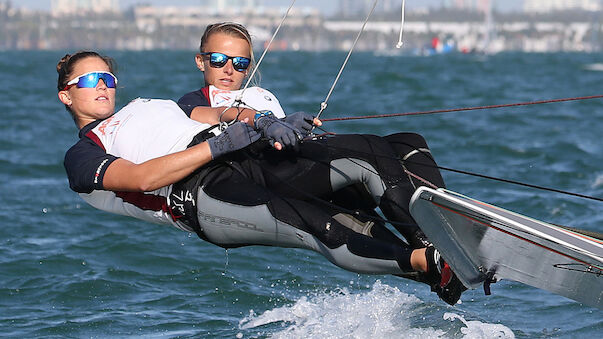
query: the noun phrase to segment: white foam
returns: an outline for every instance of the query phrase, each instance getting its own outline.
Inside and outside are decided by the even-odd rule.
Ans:
[[[593,182],[592,188],[598,188],[603,186],[603,174],[601,174],[597,176],[594,183]]]
[[[273,338],[409,338],[439,338],[451,336],[449,321],[437,321],[438,316],[434,317],[433,313],[442,312],[441,304],[433,305],[426,304],[417,297],[401,292],[398,288],[389,286],[377,281],[369,292],[352,293],[345,289],[334,292],[302,297],[294,304],[280,307],[257,314],[252,310],[249,315],[239,322],[240,329],[257,329],[264,325],[280,323],[282,330],[272,333],[262,333]],[[460,330],[465,338],[493,338],[502,333],[498,338],[514,338],[512,331],[501,325],[483,323],[479,321],[465,321],[463,317],[447,312],[439,319],[460,320],[454,327]],[[412,321],[425,318],[436,319],[435,324],[428,323],[433,327],[421,327],[413,326]]]
[[[477,321],[467,321],[464,317],[454,313],[445,313],[443,317],[446,320],[454,321],[459,320],[466,326],[461,329],[461,333],[464,334],[464,339],[468,339],[507,338],[515,338],[514,333],[508,328],[500,324],[490,324]]]

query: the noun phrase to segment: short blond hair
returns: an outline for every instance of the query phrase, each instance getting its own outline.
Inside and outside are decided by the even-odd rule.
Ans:
[[[209,38],[212,34],[219,33],[223,33],[234,37],[243,39],[247,41],[249,45],[250,58],[251,60],[249,70],[251,71],[255,68],[256,64],[254,56],[253,45],[251,36],[246,28],[242,25],[237,23],[231,22],[218,22],[220,23],[211,24],[207,26],[201,38],[199,49],[201,53],[208,52],[212,51],[205,51],[204,48]],[[255,77],[252,81],[252,85],[258,86],[260,81],[260,74],[256,71]]]

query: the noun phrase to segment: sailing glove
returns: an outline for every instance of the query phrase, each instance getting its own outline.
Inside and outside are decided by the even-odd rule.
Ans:
[[[256,113],[256,119],[254,119],[256,130],[261,131],[261,135],[273,142],[278,142],[285,148],[290,148],[297,149],[300,142],[303,138],[302,134],[298,128],[284,121],[277,118],[272,114],[268,114],[264,112],[259,112],[262,116],[258,117]]]
[[[308,136],[312,130],[313,126],[313,121],[314,117],[310,114],[305,112],[300,111],[292,114],[282,119],[285,122],[295,127],[301,131],[303,137]]]
[[[215,159],[225,154],[244,148],[260,139],[261,135],[246,123],[239,121],[230,126],[222,132],[222,133],[207,140],[212,154],[212,159]]]

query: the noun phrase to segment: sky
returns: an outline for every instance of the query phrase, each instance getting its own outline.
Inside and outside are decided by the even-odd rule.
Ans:
[[[122,9],[126,8],[137,3],[145,3],[158,6],[194,6],[200,4],[201,0],[120,0],[119,2]],[[339,1],[335,0],[296,0],[296,6],[309,6],[317,8],[327,14],[333,13]],[[51,0],[13,0],[12,2],[15,7],[25,7],[40,10],[50,10],[50,6]],[[495,8],[503,10],[519,10],[521,7],[522,0],[495,0]],[[421,6],[431,6],[435,7],[441,4],[443,0],[411,0],[406,2],[409,8]],[[279,6],[286,7],[292,3],[288,0],[263,0],[263,3],[268,6]]]

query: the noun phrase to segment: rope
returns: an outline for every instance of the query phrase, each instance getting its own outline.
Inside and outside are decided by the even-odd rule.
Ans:
[[[269,42],[263,52],[258,62],[253,69],[252,73],[248,78],[241,92],[230,105],[225,108],[221,113],[219,117],[219,122],[222,123],[222,116],[231,108],[236,106],[238,110],[241,105],[246,105],[242,100],[242,98],[251,81],[257,72],[258,69],[269,49],[273,41],[277,35],[284,22],[288,16],[296,0],[292,0],[290,5],[280,22],[277,28],[273,34]],[[239,112],[236,118],[229,122],[220,126],[222,131],[230,125],[238,121]]]
[[[241,94],[241,98],[243,93],[247,88],[254,75],[256,74],[257,70],[258,69],[275,38],[280,30],[281,27],[286,19],[289,15],[290,11],[295,3],[296,1],[297,0],[293,0],[290,5],[280,22],[270,40],[253,70],[251,75],[249,76]]]
[[[596,201],[603,202],[603,198],[595,197],[573,192],[565,191],[553,188],[535,185],[517,181],[506,179],[489,176],[482,174],[460,170],[440,166],[436,166],[439,170],[444,170],[461,174],[479,177],[486,179],[503,182],[505,183],[523,186],[531,188],[563,194]]]
[[[399,49],[403,46],[403,36],[405,17],[405,4],[406,0],[403,0],[401,10],[401,20],[399,37],[398,44],[397,42],[396,48]]]
[[[526,102],[515,103],[494,105],[471,107],[448,109],[421,111],[387,114],[373,115],[367,116],[345,117],[335,118],[321,119],[322,122],[336,121],[355,120],[365,119],[384,118],[404,116],[420,115],[442,113],[465,111],[481,110],[490,109],[510,107],[524,106],[542,104],[575,101],[597,99],[603,98],[603,95],[592,95],[594,96],[589,96],[566,98],[545,100]]]
[[[557,189],[548,187],[531,184],[507,179],[490,176],[478,173],[461,170],[440,166],[436,164],[432,165],[412,161],[408,159],[404,160],[389,156],[380,154],[371,154],[359,151],[360,150],[353,150],[356,152],[362,154],[385,158],[402,161],[404,163],[409,163],[421,166],[436,168],[438,169],[470,176],[480,177],[485,179],[507,183],[541,190],[563,194],[596,201],[603,202],[603,198],[596,197]],[[347,149],[345,148],[328,145],[327,147],[333,149]],[[415,178],[420,177],[413,173]],[[426,156],[424,152],[420,152],[418,153],[423,154]],[[418,180],[424,181],[425,179],[422,178]]]
[[[328,101],[342,73],[345,68],[350,57],[365,27],[377,4],[378,0],[375,0],[371,10],[367,16],[354,42],[347,55],[345,60],[338,73],[327,95],[325,100],[320,104],[320,110],[315,118],[319,118],[322,112],[326,109]]]

